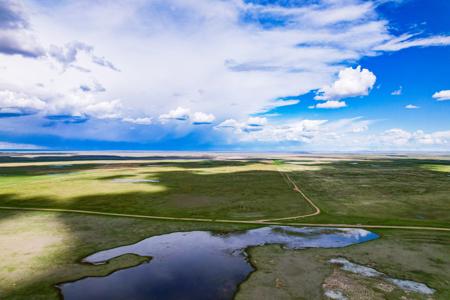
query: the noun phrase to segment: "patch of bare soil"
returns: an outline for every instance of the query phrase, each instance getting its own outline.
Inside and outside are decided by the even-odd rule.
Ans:
[[[8,283],[4,282],[4,284],[15,285],[29,278],[31,273],[37,273],[42,272],[41,263],[54,254],[65,239],[66,235],[64,226],[55,219],[34,216],[30,217],[16,217],[0,221],[0,269],[8,272]],[[42,224],[45,220],[46,224]]]
[[[322,286],[324,290],[339,291],[349,300],[355,299],[356,300],[379,300],[385,299],[383,294],[379,293],[368,287],[361,282],[350,275],[337,269],[335,269],[331,275],[326,278]]]

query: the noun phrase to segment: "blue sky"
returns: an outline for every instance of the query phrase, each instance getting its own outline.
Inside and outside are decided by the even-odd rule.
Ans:
[[[51,1],[23,0],[0,1],[0,149],[109,150],[113,149],[146,150],[245,150],[268,151],[392,151],[399,150],[422,151],[450,151],[450,2],[438,0],[282,0],[278,1],[210,0]]]

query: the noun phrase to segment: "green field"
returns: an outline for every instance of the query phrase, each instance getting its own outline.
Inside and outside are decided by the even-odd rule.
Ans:
[[[102,276],[118,269],[141,263],[145,258],[127,255],[101,266],[79,264],[80,259],[97,251],[135,242],[149,236],[177,231],[202,230],[223,230],[228,231],[258,226],[265,220],[269,223],[277,222],[355,225],[363,224],[450,228],[450,159],[444,158],[348,157],[281,156],[246,159],[194,159],[176,158],[58,157],[49,156],[33,158],[0,157],[0,207],[60,209],[174,218],[170,220],[149,220],[136,218],[87,215],[82,213],[8,210],[0,211],[0,299],[50,299],[59,297],[54,284],[87,276]],[[423,282],[438,290],[435,299],[448,299],[450,295],[450,231],[408,230],[393,229],[380,231],[382,239],[337,250],[325,249],[286,251],[277,246],[250,248],[251,262],[257,269],[240,288],[237,299],[323,299],[323,284],[340,275],[341,280],[353,282],[355,288],[348,291],[349,299],[359,299],[362,293],[389,299],[417,299],[419,295],[406,295],[398,290],[388,292],[378,289],[379,282],[359,279],[339,272],[326,261],[330,258],[342,255],[355,262],[371,266],[392,276]],[[288,178],[321,209],[317,216],[301,217],[313,213],[314,209],[294,187]],[[160,182],[123,182],[132,179],[156,179]],[[203,222],[173,220],[177,218],[197,218]],[[287,220],[274,220],[298,216]]]
[[[237,299],[321,299],[323,283],[329,281],[334,284],[345,283],[344,289],[349,299],[427,299],[429,298],[413,293],[408,294],[398,289],[389,290],[393,287],[383,286],[381,281],[375,279],[359,278],[353,274],[340,271],[328,262],[331,258],[344,257],[353,262],[371,267],[397,278],[425,282],[438,291],[431,299],[450,299],[450,233],[435,233],[431,235],[427,233],[396,230],[377,231],[382,235],[381,239],[340,249],[326,249],[286,250],[274,245],[254,248],[250,249],[251,262],[258,269],[241,287]]]
[[[238,219],[253,219],[283,217],[293,212],[299,214],[308,213],[313,210],[291,190],[277,170],[276,166],[270,162],[241,162],[199,161],[193,162],[181,161],[165,161],[141,163],[132,162],[122,163],[75,164],[68,162],[57,164],[30,165],[7,167],[0,166],[0,205],[7,206],[62,208],[163,216]],[[133,183],[115,182],[114,179],[158,179],[160,183]],[[308,168],[299,166],[295,169]]]
[[[309,218],[307,222],[320,223],[412,225],[425,226],[450,226],[450,177],[448,171],[450,161],[443,160],[395,159],[357,160],[336,160],[315,159],[309,160],[289,160],[283,163],[268,160],[258,161],[153,161],[141,162],[69,161],[55,162],[0,164],[0,206],[59,208],[160,216],[247,220],[278,218],[309,214],[314,210],[303,198],[292,190],[281,174],[288,174],[297,184],[321,209],[321,215]],[[114,179],[158,179],[159,183],[137,183],[115,182]]]
[[[302,189],[315,201],[322,211],[320,215],[307,221],[330,223],[359,224],[371,224],[422,225],[450,227],[450,161],[444,160],[398,159],[378,159],[376,160],[338,161],[321,165],[319,170],[294,171],[292,176]]]

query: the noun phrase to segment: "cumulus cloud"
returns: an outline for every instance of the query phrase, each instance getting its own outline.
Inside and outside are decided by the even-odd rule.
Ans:
[[[208,114],[201,112],[195,112],[192,116],[192,123],[195,125],[207,124],[211,124],[215,119],[215,116],[212,114]]]
[[[182,107],[177,107],[177,108],[159,116],[159,120],[163,123],[166,123],[171,120],[184,121],[191,120],[193,125],[200,125],[211,124],[215,120],[215,116],[212,114],[201,112],[194,112],[192,113],[190,109]]]
[[[317,108],[331,109],[335,109],[345,107],[347,106],[345,101],[341,101],[332,100],[328,101],[324,101],[326,102],[316,104],[314,107]]]
[[[407,147],[414,146],[428,146],[445,145],[450,146],[450,131],[438,131],[430,133],[427,133],[422,130],[413,131],[413,132],[405,130],[399,128],[395,128],[386,131],[381,134],[379,138],[381,144]]]
[[[417,109],[421,107],[411,104],[409,104],[404,107],[407,109]]]
[[[0,107],[1,113],[11,113],[19,115],[33,113],[45,109],[47,104],[39,98],[27,95],[28,94],[6,90],[0,90]]]
[[[340,150],[367,150],[372,151],[381,150],[398,150],[415,149],[419,150],[450,149],[450,131],[439,131],[426,133],[422,130],[410,131],[399,128],[394,128],[380,132],[370,132],[368,127],[376,121],[358,118],[341,119],[337,120],[316,120],[308,119],[297,121],[287,121],[276,124],[267,124],[256,131],[245,130],[245,122],[239,122],[235,120],[226,120],[214,128],[227,134],[231,142],[247,142],[273,145],[279,143],[291,143],[291,145],[302,145],[302,149],[309,150],[321,150],[332,149],[333,151]]]
[[[283,130],[269,120],[258,126],[249,125],[247,118],[280,107],[299,103],[298,97],[318,89],[316,100],[327,101],[316,106],[345,106],[344,98],[367,95],[373,87],[377,77],[370,71],[361,67],[347,68],[348,64],[364,57],[411,47],[446,44],[446,37],[397,36],[390,32],[389,22],[377,13],[376,2],[352,0],[314,1],[257,1],[229,0],[219,1],[199,0],[193,1],[171,0],[139,1],[81,1],[34,1],[23,9],[16,1],[0,1],[0,77],[1,89],[7,89],[45,103],[45,108],[38,108],[42,115],[71,115],[77,117],[86,116],[101,119],[114,119],[119,123],[145,124],[158,119],[162,122],[181,120],[176,126],[160,126],[159,122],[154,122],[163,135],[174,129],[187,128],[182,134],[200,128],[191,125],[196,119],[209,122],[226,120],[214,127],[228,132],[234,127],[243,135],[262,134],[270,129]],[[16,106],[5,106],[1,109],[6,113],[13,114],[33,105],[28,103]],[[112,132],[113,122],[97,122],[98,127],[104,126],[104,135],[98,134],[99,139]],[[45,133],[68,134],[65,130],[58,131],[53,128]],[[23,131],[31,126],[23,123]],[[64,72],[56,66],[65,66]],[[148,137],[153,138],[154,130]]]
[[[440,101],[445,101],[450,100],[450,90],[444,90],[434,93],[432,97],[437,100]]]
[[[355,68],[348,67],[338,72],[338,79],[331,85],[326,86],[320,89],[315,97],[316,100],[333,100],[351,97],[362,96],[368,95],[374,84],[376,80],[376,76],[371,72],[367,69],[362,69],[360,65]]]
[[[176,109],[169,111],[169,113],[160,115],[159,119],[162,121],[169,120],[175,120],[184,121],[189,119],[190,115],[190,109],[185,108],[181,107],[177,107]]]
[[[269,143],[284,142],[296,142],[309,144],[312,143],[323,143],[332,140],[335,142],[344,134],[360,133],[366,130],[371,121],[356,119],[345,119],[337,121],[319,120],[311,120],[307,119],[298,121],[294,121],[284,122],[280,124],[266,124],[258,128],[258,130],[249,130],[245,122],[238,122],[234,120],[228,120],[215,127],[219,130],[225,130],[236,139],[240,141],[253,142],[265,142]]]
[[[120,98],[130,116],[142,114],[158,118],[175,107],[189,107],[192,111],[207,112],[220,119],[241,118],[273,109],[277,107],[297,104],[299,99],[282,100],[288,96],[304,94],[329,84],[343,62],[357,59],[372,51],[372,47],[390,38],[383,21],[378,19],[372,5],[357,2],[336,4],[325,2],[321,5],[285,6],[276,4],[268,5],[258,5],[242,1],[189,1],[169,0],[145,1],[96,3],[81,0],[74,3],[67,2],[47,9],[45,14],[39,13],[39,3],[30,21],[34,31],[45,44],[52,45],[48,55],[54,60],[80,70],[90,70],[89,75],[108,89],[104,96],[113,99]],[[76,75],[72,72],[61,73],[35,64],[32,72],[43,74],[41,80],[56,78],[65,85],[79,86],[86,83],[79,79],[86,74]],[[118,68],[92,52],[94,48],[121,67],[121,75],[116,72],[107,73],[90,67],[83,59],[114,69]],[[289,21],[289,26],[265,26],[261,23],[268,17]],[[36,86],[35,78],[22,74],[23,85]],[[11,81],[14,65],[10,62],[3,78]],[[58,85],[51,83],[46,87],[58,90]],[[115,16],[113,21],[106,14]],[[242,16],[248,16],[243,23]]]
[[[120,100],[103,101],[96,98],[93,93],[79,92],[73,92],[69,94],[59,95],[49,95],[41,98],[22,92],[7,90],[0,90],[0,114],[15,114],[19,115],[36,114],[40,114],[44,116],[64,116],[64,120],[72,116],[78,117],[85,116],[94,117],[100,119],[111,119],[120,118],[122,113],[122,104]],[[52,118],[56,120],[58,118]]]
[[[107,101],[103,101],[95,103],[90,104],[85,107],[84,112],[89,115],[91,115],[97,118],[102,119],[107,119],[120,118],[122,114],[122,105],[120,100],[116,99],[117,100]]]

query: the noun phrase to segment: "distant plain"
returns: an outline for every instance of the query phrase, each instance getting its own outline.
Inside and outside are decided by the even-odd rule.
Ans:
[[[450,157],[366,155],[348,155],[214,154],[125,154],[55,155],[50,153],[38,155],[0,155],[0,206],[13,209],[0,211],[1,271],[0,298],[25,299],[31,295],[36,299],[47,299],[58,296],[54,284],[94,274],[103,275],[114,270],[142,262],[142,258],[129,255],[104,266],[85,266],[77,263],[82,257],[99,250],[130,243],[155,234],[198,229],[207,230],[231,230],[253,228],[263,221],[281,223],[344,224],[357,226],[372,225],[385,225],[450,228]],[[361,263],[368,263],[394,275],[427,282],[438,290],[437,297],[444,300],[449,294],[449,278],[450,261],[443,253],[450,251],[450,232],[390,230],[377,231],[384,236],[379,240],[338,250],[296,250],[291,259],[295,261],[289,268],[276,269],[285,263],[287,252],[275,246],[260,247],[249,250],[257,270],[241,287],[237,297],[260,299],[257,290],[264,285],[269,295],[290,298],[286,295],[313,299],[320,294],[321,283],[317,282],[308,289],[300,290],[289,284],[289,280],[303,280],[294,267],[311,255],[318,270],[324,271],[316,277],[322,281],[332,269],[324,259],[335,254],[343,255]],[[19,208],[75,210],[80,211],[174,218],[172,220],[152,220],[62,212],[23,211]],[[315,210],[286,178],[292,179],[296,186],[321,209],[318,215],[306,217]],[[380,253],[382,247],[393,250],[385,260]],[[135,179],[157,180],[160,182],[131,182]],[[201,223],[177,218],[203,219]],[[392,294],[394,300],[403,295],[397,291]],[[260,271],[268,268],[269,262],[274,265],[272,271]],[[285,285],[271,284],[274,280],[283,281]],[[404,255],[418,258],[406,262]],[[115,179],[132,179],[119,182]]]

